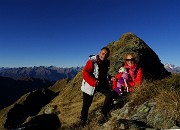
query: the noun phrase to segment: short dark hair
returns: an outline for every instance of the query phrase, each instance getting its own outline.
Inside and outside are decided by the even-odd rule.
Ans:
[[[107,54],[110,54],[110,49],[108,47],[104,47],[100,50],[103,51],[101,50],[105,50],[109,53]]]

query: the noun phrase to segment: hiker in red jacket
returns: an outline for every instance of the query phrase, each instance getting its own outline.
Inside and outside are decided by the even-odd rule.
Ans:
[[[102,115],[99,121],[101,121],[98,123],[103,123],[108,120],[108,115],[109,113],[112,100],[112,94],[111,90],[109,86],[108,75],[108,71],[110,63],[108,59],[110,51],[109,48],[105,47],[103,47],[99,53],[99,54],[95,56],[91,56],[89,60],[87,62],[85,66],[82,74],[83,78],[81,89],[83,92],[83,105],[82,107],[80,119],[81,119],[81,126],[84,127],[87,123],[89,107],[91,106],[94,94],[97,92],[99,92],[105,95],[105,99],[104,104],[101,111]]]
[[[127,72],[126,72],[127,74],[126,75],[121,72],[119,72],[116,76],[111,78],[112,84],[112,89],[115,90],[116,90],[118,84],[117,84],[119,79],[122,78],[123,78],[125,82],[125,86],[123,86],[126,93],[127,92],[132,92],[133,90],[133,88],[137,87],[142,83],[143,75],[142,68],[138,66],[137,62],[138,58],[138,55],[135,53],[129,53],[125,54],[123,58],[124,58],[124,68],[125,68]]]

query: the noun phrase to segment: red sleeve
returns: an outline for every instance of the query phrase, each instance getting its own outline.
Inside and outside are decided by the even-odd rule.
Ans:
[[[93,61],[89,60],[88,60],[84,68],[82,75],[83,75],[83,79],[91,86],[94,86],[95,88],[96,84],[96,80],[93,76],[92,73],[93,75],[93,69],[94,65],[93,67]]]
[[[135,86],[137,86],[141,84],[142,83],[143,75],[142,68],[139,68],[137,74],[137,75],[134,82],[135,82]]]
[[[117,81],[122,75],[122,73],[118,73],[116,76]]]
[[[133,80],[135,81],[129,82],[128,83],[131,87],[135,87],[139,86],[142,82],[143,76],[142,68],[139,68],[137,72],[137,75],[135,79]]]
[[[111,87],[113,91],[117,86],[117,81],[112,81],[112,86]]]
[[[116,73],[115,79],[116,77],[116,81],[112,81],[112,89],[114,90],[117,86],[117,81],[122,75],[122,73],[118,73],[117,75]]]

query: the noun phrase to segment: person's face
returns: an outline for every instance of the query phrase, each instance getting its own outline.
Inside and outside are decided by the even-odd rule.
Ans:
[[[127,64],[130,66],[134,65],[135,63],[135,58],[131,55],[127,55],[126,59],[125,59]]]
[[[99,57],[101,61],[102,59],[102,61],[107,59],[109,56],[109,54],[107,50],[105,49],[101,50],[99,53]]]

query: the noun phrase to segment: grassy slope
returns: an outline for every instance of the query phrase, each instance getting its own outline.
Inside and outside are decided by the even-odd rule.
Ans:
[[[61,81],[59,81],[52,87],[50,89],[56,92],[60,91],[59,95],[50,102],[49,105],[56,105],[57,107],[57,111],[60,111],[59,117],[62,123],[62,129],[69,128],[71,128],[79,123],[79,118],[82,105],[82,93],[80,89],[81,84],[82,80],[82,71],[80,71],[72,80],[68,81],[67,80]],[[158,104],[163,104],[164,97],[163,96],[159,97],[157,96],[162,95],[163,91],[168,90],[173,87],[175,85],[175,89],[180,88],[179,83],[180,85],[180,81],[177,79],[180,79],[179,75],[174,75],[171,77],[163,80],[152,82],[145,81],[142,86],[144,88],[142,92],[140,89],[136,89],[138,90],[129,98],[134,100],[134,105],[143,103],[145,100],[152,99],[156,101],[160,101],[163,102]],[[136,37],[130,37],[133,35],[126,34],[126,35],[121,37],[120,41],[113,42],[108,45],[111,51],[110,60],[111,60],[110,73],[114,75],[117,71],[117,70],[122,64],[122,55],[125,51],[129,51],[135,49],[136,51],[143,48],[144,49],[148,48],[148,50],[152,50],[143,44],[145,43],[137,42],[140,40]],[[103,102],[104,96],[103,96],[99,94],[95,95],[94,100],[91,107],[90,108],[90,112],[89,110],[90,115],[93,115],[95,110],[96,110],[101,106]],[[9,108],[8,108],[0,112],[1,117],[0,122],[1,122],[0,129],[2,128],[2,125],[5,119],[5,117],[3,113],[3,111],[7,112]],[[92,127],[97,128],[96,121],[95,121],[89,126]],[[178,93],[172,89],[171,89],[172,91],[166,91],[170,94],[173,91],[176,93]],[[179,117],[180,114],[173,114],[177,116],[175,117],[174,115],[174,119],[175,118]],[[174,104],[180,104],[177,100]],[[155,56],[155,58],[158,62],[158,57]],[[177,98],[172,95],[172,99]],[[165,86],[164,82],[168,82]],[[161,110],[160,108],[165,106],[160,106],[159,110]],[[96,117],[91,117],[92,120]],[[154,55],[153,51],[151,55]],[[173,108],[177,108],[175,105]],[[177,94],[174,95],[178,96]]]

